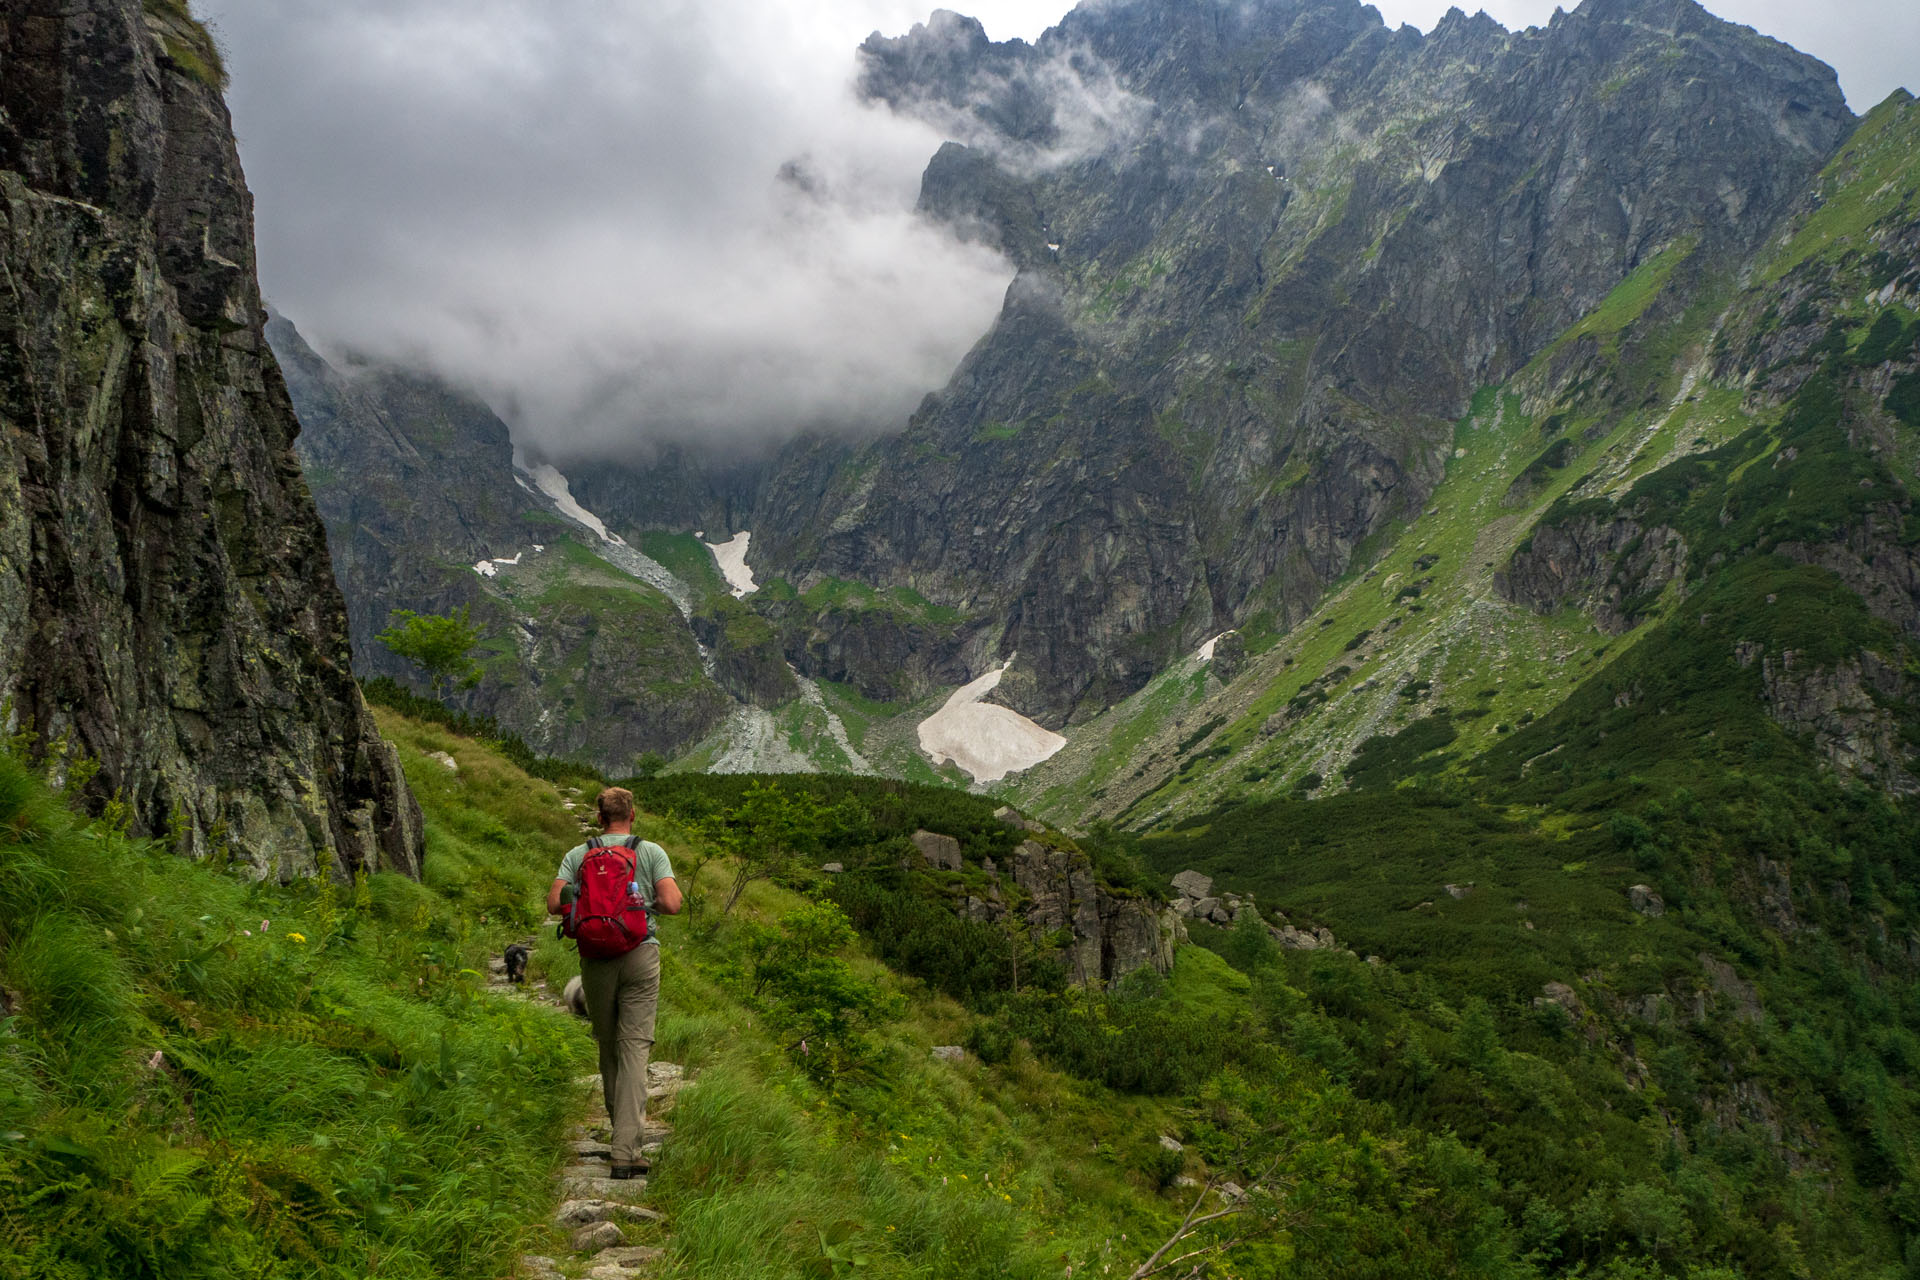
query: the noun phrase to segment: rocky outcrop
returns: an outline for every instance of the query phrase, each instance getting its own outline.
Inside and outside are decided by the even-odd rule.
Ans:
[[[329,567],[323,532],[293,450],[298,424],[266,340],[254,266],[252,211],[220,92],[218,52],[181,6],[124,0],[15,4],[0,13],[0,272],[9,283],[0,315],[0,691],[8,727],[31,727],[43,750],[59,745],[99,761],[89,794],[127,804],[136,832],[167,835],[194,857],[224,851],[262,877],[386,868],[418,874],[423,823],[392,748],[380,738],[350,672],[346,611]]]
[[[1070,980],[1081,986],[1107,986],[1139,968],[1150,967],[1163,974],[1171,971],[1175,947],[1186,938],[1184,926],[1171,909],[1151,899],[1120,893],[1100,883],[1087,856],[1078,850],[1058,849],[1029,838],[1015,848],[1007,870],[1014,893],[1002,890],[998,868],[987,868],[995,881],[986,898],[967,896],[960,909],[968,918],[990,923],[1005,919],[1008,901],[1014,901],[1030,937],[1039,942],[1054,936],[1065,940],[1058,953]],[[951,838],[921,831],[913,838],[928,865],[942,868],[958,858],[957,843],[950,855],[943,842]]]
[[[1742,643],[1735,651],[1742,668],[1759,662],[1766,706],[1773,719],[1790,730],[1810,734],[1817,751],[1837,773],[1866,780],[1899,795],[1920,794],[1920,780],[1910,771],[1907,746],[1902,736],[1900,718],[1891,707],[1905,703],[1909,682],[1902,672],[1870,649],[1830,667],[1812,664],[1794,649],[1764,655],[1756,645]]]
[[[1558,520],[1550,513],[1494,577],[1495,589],[1505,598],[1545,615],[1571,604],[1591,614],[1602,629],[1617,635],[1640,623],[1667,584],[1687,574],[1687,544],[1676,530],[1658,525],[1645,529],[1637,519],[1609,507],[1605,512],[1583,512]]]
[[[798,683],[782,652],[778,631],[763,617],[728,595],[715,595],[701,605],[689,618],[694,634],[709,650],[714,678],[724,690],[742,702],[771,709],[799,695]]]
[[[1293,950],[1339,949],[1338,941],[1330,930],[1324,927],[1298,927],[1278,912],[1261,913],[1252,896],[1230,893],[1214,895],[1212,879],[1192,869],[1176,874],[1171,882],[1177,894],[1170,909],[1176,917],[1224,928],[1231,927],[1246,919],[1259,921],[1272,939],[1284,949]]]
[[[1071,980],[1084,986],[1109,985],[1137,968],[1150,967],[1163,974],[1171,971],[1175,946],[1185,932],[1170,910],[1147,898],[1119,896],[1099,885],[1085,854],[1047,847],[1034,839],[1017,845],[1012,858],[1012,879],[1028,899],[1023,919],[1036,938],[1066,930],[1071,939],[1062,954]]]
[[[939,870],[958,871],[962,866],[962,852],[960,842],[954,837],[921,829],[914,832],[910,839],[928,867]]]

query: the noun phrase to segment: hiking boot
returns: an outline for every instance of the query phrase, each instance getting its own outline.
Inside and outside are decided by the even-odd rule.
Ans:
[[[615,1164],[610,1167],[609,1175],[612,1179],[624,1180],[643,1177],[650,1173],[650,1162],[643,1160],[628,1164]]]

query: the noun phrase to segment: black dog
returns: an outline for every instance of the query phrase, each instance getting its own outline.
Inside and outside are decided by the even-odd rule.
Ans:
[[[508,981],[515,984],[524,984],[530,950],[525,944],[515,943],[508,946],[503,954]]]

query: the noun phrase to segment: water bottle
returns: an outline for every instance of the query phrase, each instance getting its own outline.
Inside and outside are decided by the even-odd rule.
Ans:
[[[636,880],[630,882],[628,888],[628,895],[629,905],[638,907],[644,904],[640,895],[640,888]]]

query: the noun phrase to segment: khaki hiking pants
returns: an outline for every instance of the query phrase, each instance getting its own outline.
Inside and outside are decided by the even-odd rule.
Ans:
[[[659,947],[644,943],[621,956],[604,960],[581,959],[582,989],[598,1050],[600,1074],[611,1127],[611,1163],[620,1166],[639,1161],[645,1113],[648,1063],[654,1034],[660,970]]]

